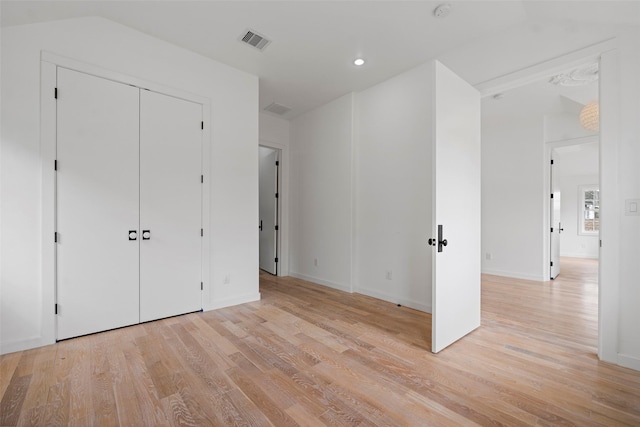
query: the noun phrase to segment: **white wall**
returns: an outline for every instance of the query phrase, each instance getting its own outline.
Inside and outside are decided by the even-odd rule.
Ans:
[[[361,293],[426,311],[431,311],[431,248],[426,244],[431,231],[431,176],[432,132],[431,125],[433,64],[429,63],[411,70],[357,94],[345,96],[292,120],[291,124],[292,178],[291,190],[292,204],[291,275],[337,288]]]
[[[276,117],[266,113],[260,113],[259,118],[259,138],[261,142],[273,143],[281,146],[288,147],[290,138],[290,124],[288,120]]]
[[[544,116],[544,141],[548,143],[550,142],[563,141],[582,138],[591,137],[598,134],[583,128],[579,121],[579,115],[576,113],[560,113],[556,114],[549,114]]]
[[[298,117],[291,121],[291,150],[290,213],[291,217],[290,260],[290,275],[350,292],[352,285],[352,134],[353,95],[349,94]]]
[[[427,63],[379,84],[356,95],[356,255],[355,259],[357,276],[355,291],[425,311],[431,312],[431,267],[432,251],[426,242],[432,233],[432,143],[433,63]],[[391,272],[391,279],[387,279],[387,272]]]
[[[485,273],[536,280],[548,280],[548,271],[543,267],[544,238],[544,219],[547,214],[542,207],[543,194],[547,193],[544,187],[543,165],[544,157],[543,132],[543,116],[524,116],[492,119],[483,118],[482,127],[482,271]],[[483,99],[483,107],[493,99]]]
[[[54,342],[53,290],[44,287],[51,279],[42,275],[42,250],[53,243],[41,239],[43,217],[40,152],[40,54],[44,50],[109,70],[202,96],[211,100],[211,137],[210,216],[207,220],[211,235],[210,261],[205,267],[210,269],[210,282],[205,290],[204,310],[258,299],[258,237],[256,231],[258,204],[258,78],[101,18],[83,18],[48,23],[2,28],[2,254],[1,291],[2,295],[0,343],[2,353]],[[225,275],[231,278],[230,284],[222,284]]]

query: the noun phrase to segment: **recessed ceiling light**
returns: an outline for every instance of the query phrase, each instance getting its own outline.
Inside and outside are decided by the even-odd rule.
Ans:
[[[450,4],[445,3],[438,6],[434,9],[433,13],[434,17],[439,18],[444,18],[449,15],[451,11],[451,7]]]
[[[360,66],[364,65],[365,61],[365,60],[361,58],[358,58],[353,61],[354,65],[359,66]]]

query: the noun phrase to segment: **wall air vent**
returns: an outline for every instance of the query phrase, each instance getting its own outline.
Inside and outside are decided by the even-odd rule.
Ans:
[[[291,108],[285,106],[274,102],[264,108],[264,110],[278,115],[283,115],[292,110],[291,109]]]
[[[249,45],[261,51],[262,51],[272,42],[265,37],[252,30],[248,30],[239,37],[240,41]]]

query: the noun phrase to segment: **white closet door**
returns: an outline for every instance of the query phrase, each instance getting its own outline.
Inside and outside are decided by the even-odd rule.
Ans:
[[[139,240],[130,240],[129,230],[137,231],[139,222],[138,205],[139,200],[138,175],[139,151],[138,138],[139,128],[138,105],[139,92],[136,88],[58,67],[57,84],[58,93],[57,108],[57,234],[57,299],[58,307],[57,338],[62,339],[139,323],[139,288],[138,284]]]
[[[140,320],[145,321],[201,310],[201,172],[202,106],[198,104],[153,92],[142,90],[140,96],[140,226],[142,234],[140,257]]]

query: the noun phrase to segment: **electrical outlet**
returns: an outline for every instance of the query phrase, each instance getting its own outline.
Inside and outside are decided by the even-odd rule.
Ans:
[[[393,271],[389,270],[387,271],[386,272],[386,279],[388,280],[392,280],[392,272]]]
[[[486,260],[492,260],[492,254],[487,252],[485,255]]]
[[[318,259],[316,258],[314,258],[314,266],[317,267],[318,265]]]

